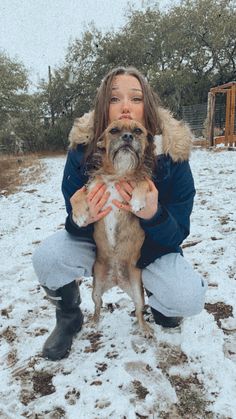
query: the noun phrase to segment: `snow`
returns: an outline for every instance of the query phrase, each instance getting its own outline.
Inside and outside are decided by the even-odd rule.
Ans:
[[[92,278],[84,278],[81,288],[82,302],[81,306],[85,315],[84,327],[74,340],[71,352],[68,358],[55,362],[44,360],[41,356],[42,345],[55,323],[54,308],[45,297],[44,291],[40,288],[32,266],[31,257],[39,242],[63,226],[66,211],[59,186],[66,157],[42,158],[46,181],[25,185],[14,195],[0,197],[1,232],[0,237],[1,264],[0,268],[1,282],[0,305],[1,314],[0,327],[0,417],[4,419],[13,418],[66,418],[70,419],[121,418],[229,418],[236,419],[236,226],[235,200],[236,184],[235,175],[236,153],[232,151],[210,151],[199,149],[192,152],[191,162],[197,193],[193,212],[191,234],[184,243],[184,255],[207,280],[209,285],[206,298],[206,309],[199,315],[185,319],[178,329],[164,329],[154,324],[148,309],[145,317],[151,322],[155,332],[154,339],[146,339],[140,335],[133,314],[133,304],[127,295],[116,287],[104,295],[104,305],[99,326],[94,330],[90,319],[93,308],[91,294]]]

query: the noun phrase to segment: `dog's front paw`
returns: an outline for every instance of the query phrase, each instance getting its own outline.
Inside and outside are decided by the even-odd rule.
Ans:
[[[132,211],[136,213],[137,212],[145,208],[145,200],[141,199],[143,200],[133,197],[130,202],[130,204]]]
[[[149,339],[154,337],[154,332],[152,328],[148,325],[146,321],[144,321],[141,327],[141,332],[144,337]]]
[[[88,214],[81,214],[77,216],[73,215],[73,221],[80,227],[82,227],[86,225],[88,218]]]

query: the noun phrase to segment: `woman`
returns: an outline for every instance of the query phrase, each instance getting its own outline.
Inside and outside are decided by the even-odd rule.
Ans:
[[[65,230],[56,233],[44,241],[36,251],[33,259],[35,271],[48,296],[56,304],[56,327],[45,343],[43,349],[43,356],[52,360],[60,359],[67,355],[70,350],[73,336],[81,329],[83,322],[83,315],[79,306],[80,297],[76,279],[82,276],[90,276],[95,256],[95,244],[93,240],[93,223],[107,215],[112,209],[107,203],[109,195],[104,184],[97,185],[88,195],[90,217],[86,225],[80,227],[74,222],[73,217],[83,187],[87,180],[86,166],[96,147],[96,142],[110,122],[124,118],[136,120],[144,125],[150,134],[155,137],[157,160],[145,208],[136,214],[145,233],[145,239],[138,264],[142,271],[143,283],[149,298],[149,303],[155,322],[164,327],[175,327],[179,325],[182,317],[195,315],[203,309],[206,283],[192,268],[183,257],[180,245],[189,233],[190,219],[195,191],[194,184],[188,160],[191,146],[191,134],[187,126],[173,118],[169,112],[161,108],[157,97],[143,76],[134,68],[124,68],[120,67],[109,72],[102,82],[96,97],[94,111],[76,120],[70,134],[70,146],[65,167],[62,188],[68,215],[66,219]],[[132,185],[123,181],[116,186],[122,200],[115,202],[122,211],[131,211],[129,204],[132,194]]]

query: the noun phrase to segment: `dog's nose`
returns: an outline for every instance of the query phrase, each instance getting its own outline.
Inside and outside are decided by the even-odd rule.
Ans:
[[[131,133],[129,132],[125,132],[122,136],[122,138],[124,141],[129,142],[133,140],[133,137]]]

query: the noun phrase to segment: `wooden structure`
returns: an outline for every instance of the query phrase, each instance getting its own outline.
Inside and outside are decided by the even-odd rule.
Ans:
[[[236,91],[236,80],[210,89],[210,91],[208,94],[208,99],[207,122],[207,139],[209,146],[213,146],[217,144],[222,143],[227,147],[236,146],[236,133],[234,132],[235,118],[235,113]],[[220,136],[214,137],[214,124],[215,102],[216,94],[221,93],[226,94],[226,107],[225,130],[224,135]]]

